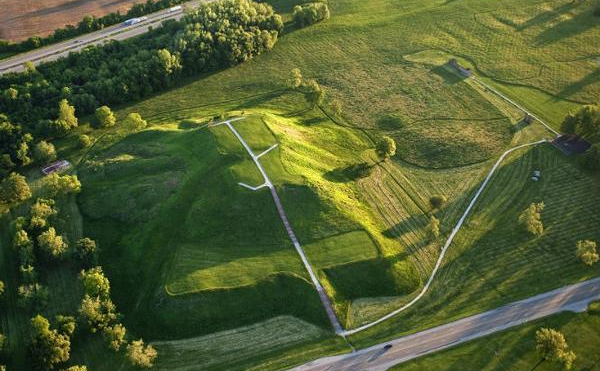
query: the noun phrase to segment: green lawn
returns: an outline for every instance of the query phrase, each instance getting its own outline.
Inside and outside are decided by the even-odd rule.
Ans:
[[[571,350],[575,352],[577,357],[573,366],[573,370],[596,370],[600,362],[600,357],[597,350],[600,345],[600,315],[584,313],[580,314],[565,313],[540,320],[479,339],[393,367],[392,371],[440,370],[448,371],[471,370],[492,371],[515,370],[532,370],[547,371],[562,370],[560,366],[547,361],[539,363],[541,358],[535,349],[535,332],[542,327],[553,328],[563,332]]]
[[[119,119],[138,111],[152,126],[136,134],[119,128],[91,129],[82,118],[78,133],[91,133],[97,141],[90,150],[78,150],[75,135],[56,141],[60,157],[72,159],[83,185],[83,193],[61,206],[62,228],[74,239],[83,234],[98,239],[102,248],[101,262],[111,281],[113,296],[131,335],[155,342],[161,354],[157,369],[186,368],[198,353],[216,357],[206,369],[281,369],[322,355],[349,349],[338,340],[332,340],[326,315],[287,236],[266,188],[255,193],[236,184],[259,185],[263,179],[244,149],[226,126],[203,127],[214,115],[245,115],[249,119],[233,124],[257,154],[277,142],[279,146],[260,160],[276,187],[294,230],[333,300],[342,322],[351,328],[385,314],[410,300],[430,273],[445,239],[494,161],[506,148],[550,136],[540,125],[519,125],[522,113],[443,65],[453,56],[474,68],[475,74],[558,128],[563,115],[584,103],[595,103],[600,93],[596,45],[600,33],[591,2],[508,0],[501,2],[430,0],[331,0],[331,19],[301,30],[288,27],[273,50],[241,65],[182,82],[172,90],[115,110]],[[574,245],[578,238],[600,239],[599,179],[579,169],[575,162],[546,145],[513,153],[495,176],[453,244],[429,294],[408,312],[350,339],[360,347],[452,320],[565,284],[598,275],[598,268],[584,268],[574,257]],[[298,67],[306,78],[316,78],[326,91],[325,114],[331,98],[343,102],[343,118],[333,122],[320,110],[309,108],[301,94],[285,88],[290,69]],[[76,269],[67,265],[45,277],[55,297],[47,312],[71,312],[79,294],[71,285]],[[113,370],[123,359],[108,353],[98,339],[85,336],[75,342],[73,358],[97,370]],[[543,199],[546,234],[535,240],[517,231],[516,217],[529,203]],[[19,350],[16,365],[24,360],[27,315],[10,303],[0,325],[15,340],[9,346]],[[0,276],[10,284],[17,276],[9,247],[8,216],[3,218]],[[250,354],[201,353],[215,337],[223,344],[265,340]],[[398,140],[398,153],[392,160],[376,163],[372,142],[384,133]],[[340,176],[347,167],[361,162],[375,164],[370,177],[353,180]],[[432,239],[425,230],[433,212],[442,221],[442,238]],[[307,328],[306,336],[272,338],[274,325],[288,330]],[[287,21],[296,1],[270,0]],[[449,198],[440,211],[432,211],[428,199],[437,193]],[[528,181],[531,171],[539,168],[544,173],[539,184]],[[32,168],[30,179],[40,178]]]
[[[583,280],[598,275],[598,267],[588,268],[575,257],[575,245],[578,239],[598,240],[600,236],[597,227],[600,217],[600,205],[592,200],[600,190],[598,179],[582,171],[568,158],[547,143],[533,148],[520,150],[510,155],[499,169],[482,195],[462,229],[457,235],[428,294],[405,314],[392,319],[385,324],[355,335],[352,339],[360,346],[446,322],[552,289],[568,283]],[[533,238],[523,231],[517,221],[519,215],[530,203],[542,201],[547,205],[542,214],[545,227],[544,236]],[[542,179],[537,183],[530,180],[532,170],[542,170]],[[415,258],[424,260],[423,266],[434,259],[422,253]],[[442,224],[447,234],[454,225],[455,220],[448,224]]]

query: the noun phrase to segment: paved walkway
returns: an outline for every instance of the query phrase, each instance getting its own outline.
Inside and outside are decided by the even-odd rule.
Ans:
[[[261,157],[277,146],[276,144],[272,146],[258,155],[255,155],[252,150],[230,122],[241,120],[244,118],[235,118],[210,126],[216,126],[224,124],[227,125],[249,154],[264,178],[264,184],[255,187],[242,183],[238,183],[244,187],[254,191],[264,187],[269,188],[277,210],[280,217],[284,225],[288,235],[303,263],[305,268],[308,272],[312,282],[316,289],[332,325],[336,333],[343,336],[344,331],[338,320],[330,300],[312,268],[305,253],[300,244],[291,226],[276,190],[269,178],[266,172],[259,161],[260,156]]]
[[[591,280],[561,288],[523,300],[515,302],[499,308],[397,339],[345,355],[324,358],[313,361],[293,369],[293,371],[384,371],[397,364],[462,343],[537,319],[561,312],[568,311],[580,312],[585,310],[590,302],[600,299],[600,277]],[[388,350],[384,349],[386,345],[393,345]]]
[[[372,322],[351,330],[344,331],[343,335],[350,335],[364,330],[374,326],[404,311],[412,306],[423,297],[428,290],[434,279],[439,269],[447,251],[456,235],[462,226],[475,204],[499,166],[508,155],[515,151],[530,146],[534,146],[548,141],[544,139],[539,141],[518,146],[512,148],[503,153],[492,168],[484,180],[482,184],[472,199],[467,208],[453,229],[442,249],[434,268],[428,280],[422,290],[415,298],[405,305]]]

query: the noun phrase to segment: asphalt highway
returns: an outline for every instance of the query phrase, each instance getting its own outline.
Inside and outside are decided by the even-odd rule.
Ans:
[[[540,318],[561,312],[568,311],[580,312],[585,310],[590,302],[600,299],[600,277],[585,282],[564,287],[489,311],[384,343],[349,354],[322,358],[294,368],[293,371],[384,371],[397,364],[443,349]]]
[[[170,12],[168,8],[164,10],[147,15],[147,20],[141,22],[130,26],[126,26],[121,23],[90,33],[58,43],[17,55],[6,59],[0,60],[0,74],[11,72],[19,72],[24,70],[24,63],[30,61],[35,65],[67,56],[71,52],[78,51],[89,45],[95,45],[103,43],[109,40],[122,40],[142,34],[148,31],[150,27],[156,28],[164,21],[170,19],[179,19],[184,16],[182,10]],[[201,2],[208,2],[213,0],[197,0],[182,4],[182,7],[195,7]]]

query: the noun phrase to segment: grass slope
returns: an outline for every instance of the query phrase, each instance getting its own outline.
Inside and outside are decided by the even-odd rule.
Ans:
[[[403,316],[390,320],[386,325],[357,334],[353,339],[361,346],[399,334],[425,328],[488,309],[558,287],[565,284],[586,279],[598,275],[598,267],[588,268],[575,257],[575,245],[578,239],[600,239],[596,226],[600,220],[600,206],[592,200],[600,191],[598,179],[577,168],[572,159],[566,158],[557,150],[546,143],[540,146],[515,152],[508,157],[490,183],[453,243],[439,273],[428,294],[416,305]],[[543,215],[546,230],[543,236],[534,239],[523,231],[517,221],[519,215],[530,203],[544,201],[546,205]],[[531,172],[539,168],[544,176],[538,184],[530,180]]]

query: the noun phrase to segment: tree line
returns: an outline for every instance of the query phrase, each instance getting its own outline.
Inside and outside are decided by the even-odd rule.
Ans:
[[[94,113],[99,117],[105,110],[102,106],[131,102],[170,87],[176,79],[234,65],[272,48],[283,28],[281,17],[268,5],[255,3],[249,0],[225,0],[202,5],[187,14],[179,21],[171,20],[142,36],[123,41],[112,41],[104,45],[90,46],[77,53],[72,53],[67,57],[34,67],[30,62],[24,72],[6,74],[0,77],[0,168],[5,176],[14,168],[31,164],[31,152],[34,138],[40,139],[64,136],[78,125],[77,117]],[[101,111],[95,112],[100,105]]]
[[[12,234],[12,245],[17,261],[19,276],[13,288],[16,292],[20,309],[32,315],[30,323],[30,339],[28,354],[32,367],[37,370],[49,370],[65,364],[70,359],[71,343],[79,328],[101,334],[108,348],[116,352],[123,351],[133,365],[145,368],[152,367],[157,354],[156,350],[150,345],[146,345],[141,339],[128,341],[128,335],[122,319],[110,297],[110,283],[98,261],[99,247],[96,241],[88,237],[84,237],[72,242],[56,226],[60,211],[55,200],[62,200],[69,195],[80,192],[81,184],[75,175],[59,175],[54,173],[43,178],[41,188],[35,193],[39,196],[31,204],[26,215],[17,217],[11,224]],[[66,262],[70,265],[77,264],[82,268],[78,277],[79,282],[74,283],[82,288],[83,295],[76,313],[58,314],[51,320],[40,314],[46,311],[50,299],[47,283],[43,282],[44,272]],[[18,190],[14,192],[22,203],[31,198],[32,193],[24,177],[13,172],[3,183],[3,187]],[[71,366],[67,371],[86,371],[86,366]],[[4,283],[0,281],[0,300],[6,289]],[[0,333],[0,352],[7,338]],[[8,182],[18,183],[18,185],[4,186]]]
[[[110,13],[102,17],[90,16],[86,16],[79,22],[75,25],[70,24],[56,30],[51,34],[45,37],[33,36],[19,43],[12,43],[6,40],[0,40],[0,53],[20,53],[25,52],[49,45],[87,33],[102,29],[122,22],[128,19],[141,16],[177,5],[187,0],[148,0],[144,3],[136,3],[123,15],[119,11]]]

